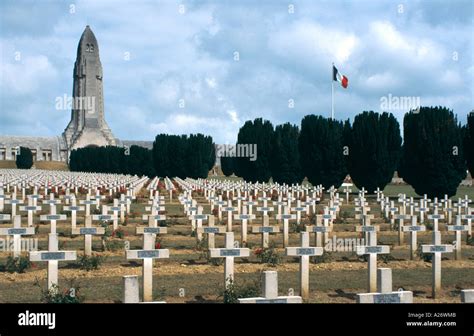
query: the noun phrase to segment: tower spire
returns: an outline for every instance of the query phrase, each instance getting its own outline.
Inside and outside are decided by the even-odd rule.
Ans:
[[[103,84],[103,75],[99,52],[99,48],[97,40],[89,25],[87,25],[84,30],[79,41],[73,75],[73,101],[71,115],[71,119],[63,135],[69,149],[71,149],[93,145],[103,146],[108,145],[115,145],[115,139],[105,120],[104,113]]]

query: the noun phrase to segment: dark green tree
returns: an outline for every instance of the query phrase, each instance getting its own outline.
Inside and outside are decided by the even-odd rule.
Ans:
[[[401,140],[399,124],[395,117],[391,114],[385,112],[381,114],[372,111],[361,113],[355,117],[350,134],[349,146],[348,167],[349,173],[355,185],[360,189],[364,187],[369,192],[374,192],[377,188],[384,189],[387,184],[391,182],[395,171],[398,166],[401,148]]]
[[[221,156],[220,159],[220,163],[222,171],[225,176],[231,176],[234,172],[234,157],[227,157]]]
[[[125,174],[144,176],[145,175],[151,177],[155,176],[151,150],[133,145],[129,148],[113,146],[100,147],[92,146],[76,149],[71,151],[69,159],[69,166],[71,171],[78,171],[104,173]]]
[[[474,112],[472,112],[468,115],[467,124],[465,130],[464,152],[468,168],[472,177],[474,177]]]
[[[254,146],[246,148],[254,148],[256,144],[256,158],[244,157],[236,157],[234,162],[235,173],[247,181],[254,182],[268,182],[271,176],[270,158],[272,151],[273,126],[270,121],[259,118],[252,121],[247,121],[240,129],[238,135],[237,145],[243,145]]]
[[[402,153],[402,160],[400,165],[399,174],[407,183],[411,184],[417,194],[427,194],[430,198],[455,195],[457,188],[461,181],[466,175],[466,164],[464,159],[463,150],[462,128],[459,124],[453,112],[445,107],[422,107],[417,111],[411,111],[404,116],[404,143]]]
[[[290,184],[300,183],[302,179],[298,146],[299,132],[298,126],[287,123],[286,122],[285,124],[276,126],[274,133],[272,146],[271,165],[272,177],[274,182]]]
[[[20,147],[20,149],[19,153],[16,157],[16,165],[18,169],[29,169],[32,167],[33,163],[33,158],[32,153],[30,149],[26,147]]]
[[[211,166],[210,162],[215,155],[214,145],[211,137],[207,137],[201,134],[191,134],[187,140],[185,161],[186,159],[186,171],[185,173],[187,177],[196,178],[206,178],[211,167],[212,169],[213,163]]]
[[[342,184],[347,173],[346,165],[344,155],[344,149],[343,124],[342,122],[314,115],[306,115],[302,121],[298,147],[302,172],[313,185],[322,185],[326,188],[333,186],[337,188]]]
[[[153,145],[152,153],[153,159],[153,163],[156,174],[161,177],[166,177],[164,176],[173,177],[170,174],[170,164],[171,158],[169,150],[169,136],[166,134],[158,134],[155,138]]]
[[[352,127],[349,119],[348,119],[344,122],[343,131],[343,145],[344,151],[343,149],[346,166],[347,168],[349,165],[349,151],[351,135]]]
[[[152,151],[146,148],[140,147],[141,146],[132,145],[129,149],[128,155],[125,155],[126,169],[127,173],[131,175],[146,176],[151,177],[155,176],[154,168],[153,164],[152,155]]]

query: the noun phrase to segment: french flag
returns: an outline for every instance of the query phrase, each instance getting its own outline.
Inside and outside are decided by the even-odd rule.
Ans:
[[[348,78],[345,76],[340,74],[337,68],[333,65],[333,81],[337,81],[341,83],[341,85],[343,88],[347,88],[348,86]]]

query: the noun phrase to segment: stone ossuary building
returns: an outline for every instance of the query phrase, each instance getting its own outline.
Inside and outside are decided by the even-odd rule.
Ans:
[[[16,136],[0,135],[0,160],[15,160],[19,146],[31,148],[34,161],[67,161],[71,150],[78,148],[90,146],[104,146],[108,145],[121,146],[127,146],[136,145],[148,148],[152,148],[152,142],[119,140],[113,134],[105,120],[104,111],[103,86],[103,75],[97,40],[90,27],[86,26],[78,44],[77,57],[74,65],[73,78],[73,89],[71,119],[62,135],[54,137],[26,136]]]

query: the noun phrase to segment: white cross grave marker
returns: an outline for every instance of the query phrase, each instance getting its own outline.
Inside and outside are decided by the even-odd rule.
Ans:
[[[48,261],[48,289],[52,289],[54,285],[58,285],[58,261],[69,261],[76,260],[77,256],[76,251],[58,251],[58,237],[56,233],[50,233],[48,243],[49,247],[48,251],[35,251],[29,252],[30,261]]]
[[[293,256],[300,257],[300,267],[299,271],[300,285],[300,296],[306,301],[309,297],[309,256],[320,256],[324,253],[323,248],[319,247],[309,247],[309,232],[300,232],[300,247],[287,247],[285,250],[287,256]]]
[[[251,254],[248,248],[236,248],[234,244],[234,232],[225,232],[225,248],[209,248],[211,258],[225,258],[224,271],[225,287],[228,288],[229,284],[233,282],[234,274],[234,257],[247,257]]]
[[[441,288],[441,253],[449,253],[453,252],[453,245],[441,245],[441,233],[438,231],[433,231],[433,245],[422,245],[422,252],[432,254],[432,290],[432,297],[435,298],[437,293]]]

